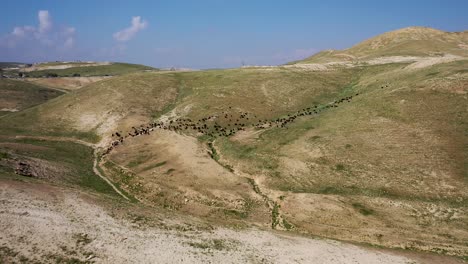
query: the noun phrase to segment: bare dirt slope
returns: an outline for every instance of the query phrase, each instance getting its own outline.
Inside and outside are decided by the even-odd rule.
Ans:
[[[141,214],[141,210],[132,210],[135,214],[122,212],[126,211],[106,203],[99,205],[99,198],[82,193],[43,185],[21,183],[2,180],[0,184],[0,200],[2,207],[0,214],[0,261],[7,263],[19,261],[28,262],[119,263],[274,263],[295,263],[299,262],[328,263],[419,263],[423,258],[415,256],[406,257],[333,241],[320,239],[310,239],[252,229],[233,230],[208,226],[189,218],[182,220],[176,216],[169,217],[155,214],[149,217]],[[440,260],[446,263],[458,263],[456,260],[434,256],[426,257],[424,263],[435,263]]]

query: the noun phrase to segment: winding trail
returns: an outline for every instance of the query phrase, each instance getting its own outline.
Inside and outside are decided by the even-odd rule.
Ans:
[[[286,220],[281,212],[281,208],[279,203],[275,199],[270,197],[268,194],[261,190],[261,188],[257,180],[251,175],[246,174],[241,171],[237,170],[236,171],[232,165],[225,164],[219,160],[219,158],[215,158],[211,154],[211,158],[220,165],[225,168],[229,168],[229,171],[238,177],[246,179],[249,184],[254,192],[262,198],[271,215],[271,228],[275,230],[290,230],[296,227]],[[211,151],[216,153],[220,157],[221,153],[215,147],[215,139],[211,145]]]
[[[15,136],[15,138],[19,139],[23,138],[28,139],[38,139],[40,140],[70,142],[78,144],[84,145],[93,149],[93,154],[94,158],[93,163],[93,172],[106,182],[109,185],[113,188],[115,192],[119,194],[120,196],[129,201],[131,200],[125,195],[106,177],[102,174],[100,172],[98,168],[99,164],[98,146],[95,144],[91,143],[78,139],[62,137],[40,136],[34,136],[22,135],[20,136]]]

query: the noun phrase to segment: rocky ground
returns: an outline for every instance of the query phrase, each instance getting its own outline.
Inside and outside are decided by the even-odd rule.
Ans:
[[[402,257],[402,252],[385,252],[329,240],[307,238],[260,230],[255,228],[231,229],[210,226],[195,219],[181,218],[175,215],[169,216],[161,212],[148,212],[131,204],[120,205],[86,193],[46,185],[8,180],[0,180],[0,187],[0,257],[2,263],[33,262],[114,263],[284,263],[417,263],[441,263],[459,263],[456,259],[443,258],[433,255],[427,256],[407,255]],[[136,207],[128,212],[128,206]]]

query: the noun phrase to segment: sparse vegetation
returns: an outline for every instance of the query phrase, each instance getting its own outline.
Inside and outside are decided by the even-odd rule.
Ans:
[[[214,240],[210,240],[201,242],[188,242],[189,245],[195,248],[196,248],[204,250],[215,250],[219,251],[224,250],[229,250],[229,248],[225,243],[225,241],[221,239],[212,239]]]
[[[342,171],[345,170],[345,166],[342,164],[337,164],[336,167],[337,172],[338,171]]]
[[[271,228],[273,229],[277,229],[276,228],[280,222],[279,215],[279,210],[280,206],[279,204],[275,202],[273,205],[272,211],[271,215],[272,214]]]

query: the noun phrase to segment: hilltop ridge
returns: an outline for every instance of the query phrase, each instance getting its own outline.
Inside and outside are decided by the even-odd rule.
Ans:
[[[288,64],[319,63],[328,63],[336,61],[350,61],[348,62],[370,59],[386,56],[441,56],[448,54],[465,57],[468,56],[468,31],[456,32],[447,32],[440,30],[427,27],[420,27],[414,26],[390,31],[363,41],[347,49],[341,50],[325,50],[303,60],[292,62]]]

